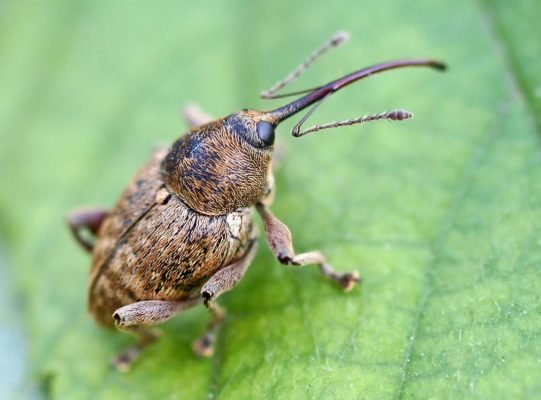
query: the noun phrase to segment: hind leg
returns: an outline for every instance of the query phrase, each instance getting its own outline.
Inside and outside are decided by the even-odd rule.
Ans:
[[[198,106],[194,104],[188,104],[183,108],[182,113],[182,117],[185,122],[190,128],[199,126],[211,121],[213,119],[208,115]]]
[[[202,302],[201,298],[198,297],[179,302],[163,301],[152,300],[150,301],[142,301],[125,306],[118,309],[113,313],[113,317],[115,325],[119,331],[134,334],[139,338],[135,345],[128,348],[116,356],[112,361],[114,366],[121,371],[128,371],[131,365],[138,357],[144,348],[155,340],[159,335],[158,331],[150,329],[147,327],[160,324],[170,319],[184,310]]]
[[[70,212],[67,217],[67,221],[70,229],[75,239],[86,251],[91,252],[93,249],[93,243],[82,235],[82,230],[87,229],[92,235],[96,236],[103,222],[108,215],[108,210],[101,208],[88,208],[84,209],[80,209]]]

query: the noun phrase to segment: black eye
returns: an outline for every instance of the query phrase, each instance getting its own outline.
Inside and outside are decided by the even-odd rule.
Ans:
[[[273,145],[275,138],[274,126],[270,123],[266,121],[259,121],[256,126],[256,130],[260,139],[267,145]]]

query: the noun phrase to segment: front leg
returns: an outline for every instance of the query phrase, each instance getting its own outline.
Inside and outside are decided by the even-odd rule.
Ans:
[[[359,280],[359,276],[356,271],[343,273],[337,272],[327,263],[324,255],[319,251],[313,251],[299,254],[295,254],[293,247],[291,233],[288,227],[274,216],[266,205],[258,204],[256,207],[263,220],[266,238],[271,250],[280,263],[287,265],[301,266],[313,264],[318,264],[321,273],[327,278],[335,282],[343,288],[346,292],[351,290]]]

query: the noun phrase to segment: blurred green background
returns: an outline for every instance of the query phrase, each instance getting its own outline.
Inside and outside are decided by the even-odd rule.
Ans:
[[[353,0],[248,2],[44,1],[1,1],[0,7],[0,398],[103,399],[262,399],[533,398],[541,393],[541,159],[540,155],[541,105],[540,3],[533,1],[434,1],[421,4],[400,0],[382,2]],[[323,281],[314,269],[289,270],[279,266],[264,245],[241,285],[221,299],[229,311],[213,360],[195,359],[189,345],[209,321],[205,309],[193,309],[164,325],[163,340],[151,347],[128,374],[117,373],[107,363],[113,354],[131,342],[130,337],[98,329],[85,311],[88,258],[71,239],[63,222],[66,211],[81,205],[110,205],[156,144],[170,143],[186,130],[178,115],[183,104],[194,102],[216,117],[247,107],[263,109],[283,104],[258,100],[258,94],[284,75],[338,29],[351,32],[351,42],[323,59],[291,89],[310,88],[358,68],[399,57],[431,57],[446,61],[451,67],[445,75],[422,69],[390,72],[353,85],[325,103],[311,121],[322,123],[402,107],[415,112],[413,121],[356,126],[295,139],[288,134],[294,119],[279,129],[278,136],[285,149],[282,169],[277,174],[278,192],[273,211],[291,227],[298,251],[322,248],[339,270],[357,268],[365,282],[347,296]]]

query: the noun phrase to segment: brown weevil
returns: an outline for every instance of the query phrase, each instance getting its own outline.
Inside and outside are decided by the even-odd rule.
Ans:
[[[269,209],[274,196],[272,161],[276,127],[283,121],[310,106],[315,105],[293,128],[293,136],[300,136],[323,129],[384,119],[401,120],[412,117],[408,111],[398,110],[312,127],[304,131],[300,129],[310,114],[330,95],[353,82],[386,70],[415,66],[431,67],[440,70],[446,69],[441,62],[423,59],[393,61],[358,70],[322,86],[288,95],[304,95],[291,103],[270,111],[244,110],[212,121],[202,113],[192,108],[185,116],[192,128],[169,148],[157,150],[137,173],[112,209],[90,209],[75,211],[68,216],[68,223],[76,239],[93,256],[88,289],[88,308],[99,325],[134,333],[138,336],[138,343],[118,355],[113,361],[119,369],[126,370],[146,345],[155,339],[156,332],[147,328],[168,320],[182,311],[197,304],[204,304],[214,316],[205,334],[194,342],[194,351],[203,356],[211,356],[217,329],[225,314],[215,301],[221,294],[233,288],[243,277],[256,252],[258,236],[252,215],[253,206],[262,217],[267,243],[280,264],[296,266],[318,265],[321,273],[347,291],[351,290],[359,279],[357,272],[337,272],[328,264],[324,255],[319,251],[296,254],[293,249],[291,234],[287,226],[275,217]],[[319,56],[344,41],[347,35],[341,33],[336,35],[286,78],[261,95],[264,99],[288,96],[273,94],[296,78]],[[85,230],[95,237],[95,242],[83,234]]]

